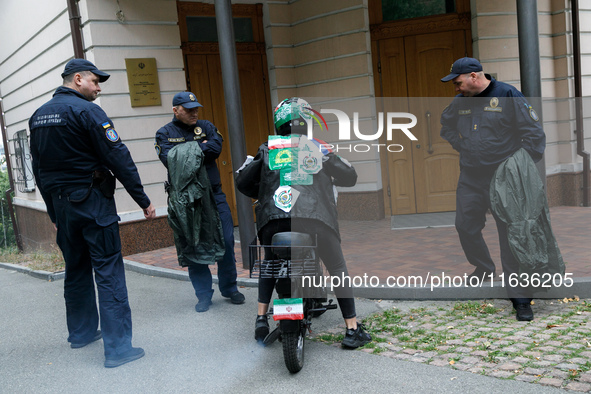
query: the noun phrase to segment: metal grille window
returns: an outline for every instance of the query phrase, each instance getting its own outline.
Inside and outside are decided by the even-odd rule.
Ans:
[[[15,133],[14,146],[15,162],[15,168],[14,168],[16,175],[15,183],[19,192],[23,192],[26,193],[35,191],[35,183],[32,168],[32,163],[28,139],[26,130],[22,130]]]
[[[382,0],[382,5],[383,21],[389,21],[398,20],[435,15],[439,15],[456,12],[456,7],[455,0]]]
[[[187,16],[186,20],[189,40],[191,42],[218,42],[217,27],[215,16]],[[252,19],[249,17],[234,17],[233,20],[234,33],[236,42],[254,42],[253,32]]]

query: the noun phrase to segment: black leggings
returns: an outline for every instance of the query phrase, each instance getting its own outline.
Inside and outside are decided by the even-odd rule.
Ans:
[[[331,275],[336,276],[340,278],[348,276],[347,266],[342,251],[339,238],[333,230],[323,223],[319,221],[311,219],[301,220],[279,219],[270,221],[259,232],[259,242],[263,245],[270,245],[273,235],[279,232],[285,232],[292,231],[310,234],[313,237],[317,237],[317,253]],[[351,289],[349,288],[335,288],[338,303],[342,313],[343,319],[356,318],[355,304]],[[259,278],[258,302],[269,305],[277,279],[271,278]],[[265,259],[272,259],[271,251],[266,249],[265,254]]]

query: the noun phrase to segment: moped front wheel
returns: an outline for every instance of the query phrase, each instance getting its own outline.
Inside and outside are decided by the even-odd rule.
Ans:
[[[303,368],[304,360],[304,346],[305,342],[304,337],[304,333],[301,329],[299,332],[294,332],[282,333],[282,340],[284,360],[288,370],[292,373],[297,373]]]

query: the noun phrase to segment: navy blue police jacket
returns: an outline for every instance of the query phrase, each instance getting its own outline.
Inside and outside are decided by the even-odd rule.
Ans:
[[[441,118],[442,129],[440,133],[441,137],[448,141],[460,154],[460,168],[496,167],[523,147],[537,163],[541,158],[545,149],[545,134],[540,123],[538,116],[521,92],[511,85],[497,81],[488,74],[484,74],[491,82],[484,91],[473,97],[465,97],[461,94],[457,95],[449,106],[444,109]]]
[[[136,167],[127,148],[121,141],[114,127],[113,123],[99,106],[87,100],[82,94],[68,87],[60,86],[55,92],[52,99],[40,107],[29,119],[29,126],[31,133],[31,148],[33,171],[37,185],[46,204],[50,218],[55,224],[55,214],[52,201],[52,193],[66,193],[78,189],[91,187],[94,172],[110,170],[125,188],[137,204],[143,209],[149,207],[151,201],[145,193]]]
[[[168,152],[175,146],[190,141],[198,141],[205,158],[204,162],[206,167],[207,174],[214,192],[221,188],[221,177],[215,160],[221,155],[223,138],[215,126],[210,122],[206,120],[197,120],[196,125],[187,125],[177,119],[173,115],[173,120],[158,130],[155,137],[155,148],[159,158],[168,170]],[[208,141],[205,143],[200,141]]]

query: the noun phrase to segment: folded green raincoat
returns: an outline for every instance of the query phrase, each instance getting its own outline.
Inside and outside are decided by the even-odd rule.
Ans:
[[[169,192],[168,209],[168,222],[173,231],[179,264],[184,267],[193,264],[213,264],[224,257],[225,249],[222,226],[211,186],[204,163],[204,155],[197,141],[192,141],[175,146],[169,151],[167,160],[171,187]]]
[[[559,249],[551,228],[549,213],[545,191],[537,169],[530,155],[522,148],[499,166],[491,182],[490,193],[491,209],[507,226],[508,240],[514,256],[519,262],[519,274],[525,273],[530,276],[534,273],[564,274],[565,266]]]

